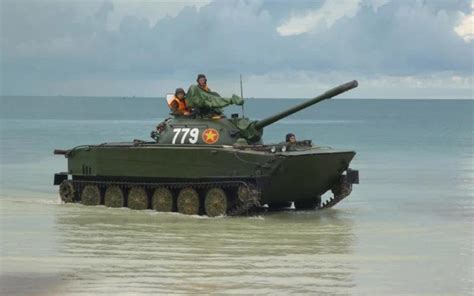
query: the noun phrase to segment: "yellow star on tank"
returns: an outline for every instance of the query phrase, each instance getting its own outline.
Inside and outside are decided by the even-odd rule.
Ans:
[[[213,144],[217,142],[219,138],[219,134],[217,130],[212,128],[208,128],[203,132],[202,137],[203,141],[207,144]]]

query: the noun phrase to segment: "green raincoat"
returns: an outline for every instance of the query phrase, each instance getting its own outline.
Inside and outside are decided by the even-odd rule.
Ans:
[[[186,100],[188,106],[194,109],[202,114],[222,114],[222,108],[232,104],[243,105],[244,101],[240,96],[234,95],[230,98],[223,98],[216,92],[211,91],[207,91],[203,89],[197,85],[190,86],[186,95]]]

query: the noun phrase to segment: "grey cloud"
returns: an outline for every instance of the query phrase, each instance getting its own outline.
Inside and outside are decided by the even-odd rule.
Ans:
[[[465,43],[453,30],[461,14],[470,12],[470,1],[393,1],[375,10],[368,6],[362,6],[355,17],[339,19],[330,29],[318,29],[302,35],[284,37],[277,34],[276,27],[293,12],[318,8],[324,1],[299,1],[295,4],[287,1],[216,1],[198,10],[193,7],[184,8],[176,17],[167,17],[153,24],[148,19],[138,16],[126,16],[117,30],[111,31],[106,28],[108,14],[113,10],[113,5],[108,2],[94,6],[77,2],[3,1],[2,6],[2,57],[1,64],[3,93],[21,93],[19,86],[38,85],[38,81],[60,82],[87,78],[127,80],[181,78],[192,81],[196,72],[206,72],[222,78],[240,73],[251,75],[263,75],[280,72],[305,71],[323,73],[327,71],[338,71],[370,77],[376,75],[413,75],[447,71],[464,75],[472,75],[472,62],[473,43]]]

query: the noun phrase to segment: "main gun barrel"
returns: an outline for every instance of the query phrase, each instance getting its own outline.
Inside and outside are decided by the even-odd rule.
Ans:
[[[355,80],[338,86],[325,92],[325,93],[312,99],[306,101],[289,109],[259,121],[255,123],[255,129],[261,129],[281,119],[297,112],[312,105],[333,97],[345,92],[358,86],[358,82]]]

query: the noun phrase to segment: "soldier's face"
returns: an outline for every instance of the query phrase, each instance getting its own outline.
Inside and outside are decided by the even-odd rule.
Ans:
[[[184,98],[184,94],[182,93],[178,93],[177,96],[178,99],[182,100]]]
[[[199,78],[198,82],[200,86],[201,85],[202,86],[206,85],[206,78]]]
[[[296,140],[295,136],[291,136],[290,139],[290,143],[295,143],[296,141]]]

